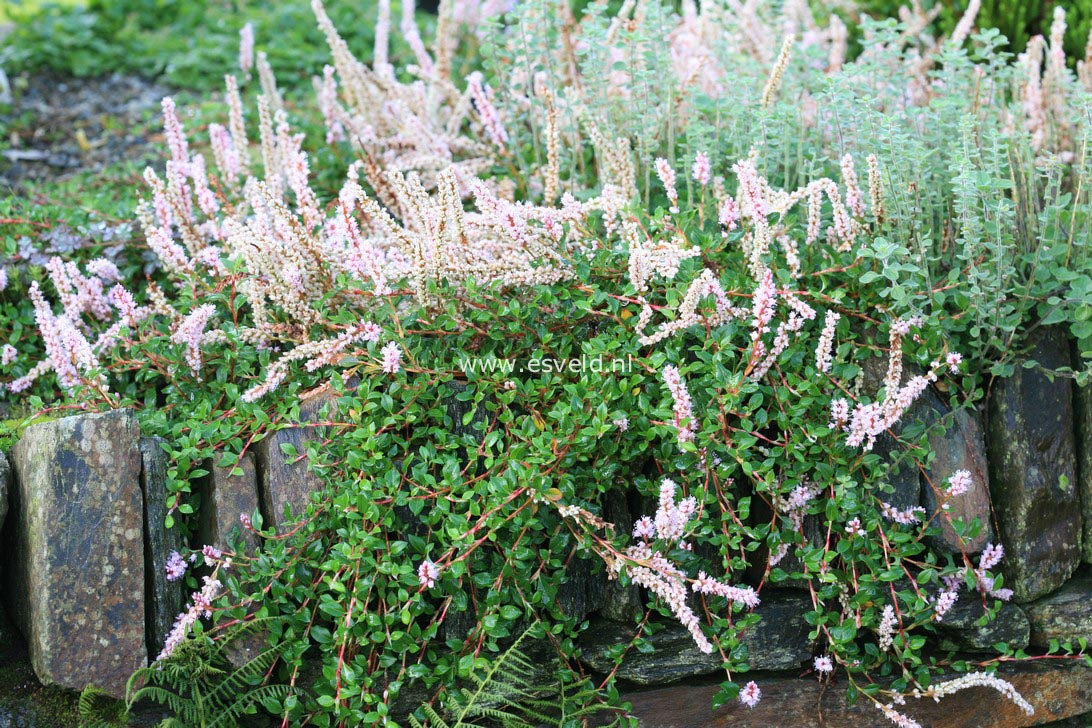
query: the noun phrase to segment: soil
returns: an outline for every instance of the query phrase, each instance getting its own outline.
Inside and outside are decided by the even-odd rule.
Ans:
[[[123,159],[153,163],[159,156],[148,133],[149,128],[158,134],[158,125],[147,123],[159,113],[161,99],[171,92],[167,87],[140,77],[117,74],[99,78],[78,79],[47,74],[12,77],[13,103],[7,107],[0,106],[0,127],[4,136],[0,143],[0,188],[19,188],[31,181],[61,180],[79,172],[96,172]]]

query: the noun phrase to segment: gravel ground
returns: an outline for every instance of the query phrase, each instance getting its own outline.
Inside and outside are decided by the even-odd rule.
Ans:
[[[0,126],[4,137],[0,142],[0,187],[18,189],[29,181],[60,180],[78,172],[95,172],[121,160],[155,161],[158,157],[151,145],[153,138],[148,136],[149,126],[157,135],[158,127],[147,123],[158,114],[161,100],[170,90],[152,81],[118,74],[100,78],[86,79],[66,78],[43,74],[11,79],[14,101],[10,108],[0,108]]]

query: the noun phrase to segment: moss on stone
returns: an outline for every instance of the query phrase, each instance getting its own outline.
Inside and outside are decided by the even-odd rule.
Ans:
[[[58,418],[49,416],[27,416],[0,420],[0,453],[8,454],[21,436],[24,430],[31,425],[51,421]]]

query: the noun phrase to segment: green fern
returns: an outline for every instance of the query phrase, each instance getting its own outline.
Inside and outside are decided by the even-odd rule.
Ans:
[[[266,675],[281,653],[278,646],[267,649],[233,671],[225,654],[225,646],[264,625],[269,620],[254,620],[239,625],[215,641],[206,635],[189,636],[177,647],[171,656],[138,670],[130,678],[127,686],[124,719],[128,717],[134,705],[141,701],[148,700],[165,706],[173,715],[160,723],[158,728],[234,728],[241,717],[266,701],[283,701],[286,697],[300,691],[292,686],[263,684]],[[98,693],[90,689],[84,691],[80,701],[81,719],[84,715],[85,698],[89,716],[88,728],[104,728],[112,724],[91,718]]]
[[[538,681],[542,667],[521,650],[521,646],[537,625],[532,625],[499,657],[491,662],[485,671],[470,673],[470,686],[457,689],[446,717],[427,702],[418,709],[424,720],[410,714],[408,719],[412,728],[484,728],[488,725],[499,725],[505,728],[535,728],[542,726],[562,728],[580,724],[577,719],[610,710],[599,698],[598,691],[582,683],[575,691],[562,680],[550,685],[542,685]],[[620,722],[616,719],[611,726]]]
[[[78,703],[79,725],[83,728],[117,728],[128,724],[128,712],[125,705],[113,698],[104,691],[93,686],[88,686],[81,692]]]

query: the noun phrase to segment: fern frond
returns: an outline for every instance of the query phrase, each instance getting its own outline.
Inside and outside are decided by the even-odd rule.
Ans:
[[[529,687],[515,668],[520,664],[516,656],[526,658],[519,651],[520,646],[527,637],[534,625],[520,635],[512,645],[496,660],[492,662],[484,676],[473,675],[477,688],[460,712],[455,724],[455,728],[465,725],[465,719],[470,716],[477,715],[476,710],[480,702],[504,702],[500,693],[507,690]],[[490,685],[495,682],[498,684],[496,690],[490,690]],[[505,672],[511,665],[513,672],[509,673]]]
[[[78,712],[81,728],[109,728],[129,724],[129,715],[123,704],[118,705],[114,698],[103,690],[89,685],[80,694],[78,702]],[[110,716],[103,715],[107,709],[114,714]]]
[[[212,701],[219,700],[221,696],[225,694],[229,695],[243,691],[249,686],[250,681],[263,675],[276,660],[280,653],[279,648],[270,648],[254,657],[231,673],[209,694],[208,699]]]
[[[410,719],[415,728],[445,728],[451,728],[439,713],[429,704],[425,703],[421,707],[422,712],[426,715],[427,724],[422,724],[415,718],[411,714]]]
[[[262,628],[271,619],[259,619],[241,623],[221,632],[218,640],[212,640],[208,634],[190,636],[181,642],[170,656],[134,673],[126,685],[126,704],[130,709],[136,702],[146,699],[166,706],[173,714],[172,718],[161,723],[161,728],[192,728],[197,725],[212,728],[234,728],[242,716],[252,712],[255,706],[267,700],[280,699],[302,691],[292,686],[263,684],[280,654],[280,646],[268,648],[236,669],[230,669],[224,646],[239,637]]]
[[[147,699],[166,706],[171,712],[185,723],[194,722],[198,717],[192,701],[172,691],[157,685],[147,685],[132,696],[131,700],[128,704],[130,707],[140,701]]]
[[[268,698],[273,698],[281,700],[292,694],[297,694],[301,691],[297,688],[287,685],[265,685],[245,692],[239,695],[237,700],[218,714],[207,724],[207,728],[232,728],[236,723],[237,719],[243,716],[251,706],[259,704]]]

